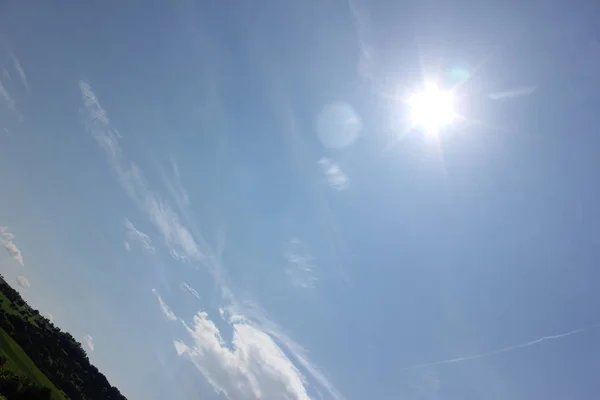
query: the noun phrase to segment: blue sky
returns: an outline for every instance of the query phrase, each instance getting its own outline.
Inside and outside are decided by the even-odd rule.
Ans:
[[[597,398],[600,388],[595,372],[600,366],[596,304],[598,300],[598,154],[600,42],[597,6],[526,5],[509,1],[496,6],[440,2],[421,3],[349,1],[196,2],[181,1],[71,2],[60,7],[50,2],[5,2],[0,5],[0,167],[3,177],[0,205],[1,273],[35,306],[84,343],[92,360],[129,399],[464,399]],[[432,137],[406,123],[408,112],[402,96],[420,86],[425,77],[454,90],[461,118]]]

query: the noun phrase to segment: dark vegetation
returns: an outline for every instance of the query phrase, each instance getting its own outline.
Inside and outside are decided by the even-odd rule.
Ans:
[[[106,378],[96,367],[91,364],[87,355],[81,344],[75,340],[71,334],[62,331],[46,318],[40,315],[38,311],[31,308],[21,297],[19,293],[7,284],[4,280],[0,278],[0,400],[4,396],[7,400],[28,399],[62,400],[69,398],[73,400],[127,400],[116,387],[111,386]]]
[[[8,359],[0,355],[0,393],[8,400],[51,400],[53,397],[52,388],[41,386],[32,379],[16,372],[9,365],[7,367]]]

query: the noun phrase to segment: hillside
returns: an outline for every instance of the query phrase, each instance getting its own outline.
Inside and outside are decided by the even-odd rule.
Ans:
[[[111,386],[106,377],[91,364],[81,344],[75,340],[71,334],[62,331],[46,318],[40,315],[38,311],[32,308],[21,298],[20,294],[1,279],[0,286],[0,394],[8,399],[47,399],[62,400],[68,398],[75,400],[121,400],[126,399],[116,387]],[[7,389],[17,385],[19,390],[31,390],[31,394],[24,397],[8,396]]]

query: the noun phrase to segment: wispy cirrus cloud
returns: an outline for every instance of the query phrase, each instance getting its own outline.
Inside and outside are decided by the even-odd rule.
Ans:
[[[369,37],[371,28],[371,24],[370,19],[362,4],[364,0],[348,0],[349,9],[354,20],[359,50],[359,58],[358,69],[360,73],[368,79],[372,79],[373,75],[374,51],[371,46]]]
[[[0,243],[11,256],[22,266],[24,266],[23,258],[21,252],[18,248],[14,243],[14,235],[8,231],[8,227],[0,226]]]
[[[125,219],[125,226],[127,230],[127,236],[129,240],[126,245],[126,249],[129,245],[128,251],[130,251],[130,243],[131,242],[135,242],[141,245],[142,249],[146,252],[150,254],[155,254],[156,251],[152,244],[150,237],[146,234],[137,229],[129,219]]]
[[[229,393],[231,398],[253,398],[271,398],[308,399],[304,379],[282,348],[294,353],[292,358],[301,365],[321,387],[325,388],[335,400],[343,399],[331,384],[298,348],[279,331],[266,331],[258,320],[266,320],[263,315],[257,315],[251,321],[238,313],[227,320],[235,328],[234,347],[225,346],[217,327],[200,312],[194,320],[194,325],[187,329],[191,336],[191,342],[175,341],[176,354],[188,357],[217,391]],[[155,192],[149,189],[144,174],[137,164],[127,159],[120,144],[121,136],[112,126],[107,113],[100,103],[88,82],[80,81],[79,86],[84,104],[83,113],[87,130],[102,148],[124,191],[145,214],[162,235],[172,257],[187,263],[206,266],[225,300],[230,304],[236,304],[235,296],[229,289],[221,272],[221,256],[224,246],[224,235],[216,251],[204,240],[200,230],[196,226],[189,208],[189,197],[186,191],[178,190],[182,187],[177,163],[172,164],[174,179],[167,179],[167,185],[174,207]],[[169,321],[180,320],[158,293],[153,289],[162,312]],[[242,387],[249,388],[250,392],[245,392]],[[223,308],[223,320],[226,313]]]
[[[95,349],[94,339],[91,335],[87,334],[86,334],[83,339],[83,343],[87,349],[90,353],[93,353]]]
[[[0,97],[1,99],[4,103],[7,108],[14,113],[20,118],[20,114],[17,109],[15,100],[13,98],[1,80],[0,81]]]
[[[107,113],[98,100],[90,85],[85,81],[80,81],[79,86],[84,105],[83,113],[87,130],[98,143],[105,153],[109,164],[117,174],[119,182],[128,195],[148,216],[150,220],[162,235],[166,244],[169,248],[171,253],[176,259],[200,262],[204,260],[204,255],[200,249],[198,244],[187,227],[183,225],[179,216],[167,202],[163,200],[159,194],[149,189],[143,172],[138,165],[126,158],[120,144],[121,135],[112,126]]]
[[[341,191],[349,187],[349,179],[343,171],[340,166],[328,158],[324,158],[319,159],[318,164],[324,173],[328,183],[332,188],[336,190]]]
[[[292,285],[299,288],[313,288],[316,284],[317,279],[314,274],[314,261],[306,244],[297,238],[293,238],[287,243],[284,255],[286,263],[285,271],[289,278]]]
[[[158,301],[162,312],[168,320],[175,321],[177,320],[177,317],[173,312],[170,307],[166,304],[162,298],[155,289],[152,289],[153,294],[154,294]]]
[[[190,205],[190,199],[189,195],[187,191],[182,183],[181,175],[176,159],[173,157],[171,157],[170,161],[173,173],[173,180],[166,180],[170,190],[175,198],[180,199],[181,204],[186,207]]]
[[[198,299],[202,299],[201,298],[199,294],[196,290],[186,283],[184,282],[182,282],[181,287],[189,293],[191,294]]]
[[[173,342],[176,352],[192,361],[216,392],[224,394],[226,398],[239,400],[270,399],[279,399],[310,400],[304,382],[304,377],[270,336],[250,324],[241,322],[232,324],[233,336],[231,347],[226,344],[218,329],[205,312],[200,312],[195,316],[191,327],[185,325],[192,339],[190,344],[177,340]]]
[[[24,276],[19,276],[16,278],[18,285],[25,289],[29,289],[31,286],[31,285],[28,279]]]
[[[29,86],[26,74],[19,60],[14,53],[11,53],[11,57],[13,62],[13,65],[22,83],[28,92],[29,92]]]

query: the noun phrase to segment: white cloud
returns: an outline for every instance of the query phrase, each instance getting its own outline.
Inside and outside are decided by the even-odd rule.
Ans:
[[[20,251],[14,243],[9,241],[10,242],[4,242],[3,244],[7,252],[22,266],[24,266],[24,263],[22,255]]]
[[[230,307],[227,311],[230,323],[243,322],[248,323],[272,337],[280,346],[284,348],[294,361],[302,366],[319,386],[323,389],[335,400],[344,400],[345,398],[335,387],[320,368],[310,361],[307,350],[291,338],[275,323],[266,317],[266,313],[255,304],[248,304],[242,308],[236,304]]]
[[[173,312],[170,307],[166,304],[162,298],[155,289],[152,289],[153,294],[155,295],[158,301],[161,308],[161,310],[168,320],[174,321],[177,320],[177,317]]]
[[[179,215],[156,193],[150,190],[147,186],[144,174],[136,164],[127,160],[119,144],[120,134],[112,127],[107,113],[100,104],[90,85],[84,81],[80,81],[79,85],[84,104],[83,112],[87,129],[105,152],[110,166],[114,169],[121,185],[130,198],[147,214],[150,220],[162,235],[166,244],[170,249],[172,254],[176,254],[189,261],[197,261],[202,262],[205,258],[196,241],[188,229],[181,223]]]
[[[29,92],[29,87],[26,75],[24,70],[17,57],[13,54],[11,54],[13,62],[14,67],[18,74],[21,81],[28,92]]]
[[[0,225],[0,243],[11,256],[22,266],[24,266],[23,258],[21,252],[18,248],[14,243],[14,235],[6,230],[9,228]]]
[[[139,243],[142,247],[144,251],[150,254],[155,254],[156,252],[155,248],[152,245],[152,241],[148,235],[140,231],[127,219],[125,221],[125,225],[127,229],[127,237],[132,241]],[[129,247],[128,249],[126,245],[126,250],[130,251],[131,247],[129,242],[126,242]]]
[[[333,162],[329,159],[324,157],[319,160],[318,164],[322,169],[327,179],[329,185],[333,188],[339,191],[346,189],[349,185],[349,180],[345,173],[344,173],[339,165]]]
[[[16,279],[19,285],[23,288],[27,289],[31,287],[31,285],[27,278],[23,276],[18,276]]]
[[[200,296],[198,292],[193,288],[186,283],[184,282],[182,282],[182,288],[189,292],[191,294],[198,299],[200,299]]]
[[[273,399],[310,400],[305,387],[304,378],[300,372],[270,336],[250,324],[242,323],[233,324],[233,339],[230,347],[225,343],[218,329],[203,311],[194,316],[192,328],[185,326],[192,338],[192,344],[188,345],[181,341],[174,341],[176,352],[192,361],[197,368],[217,392],[222,393],[228,398],[239,400]]]
[[[54,322],[54,318],[53,314],[49,313],[46,313],[45,315],[44,313],[45,319],[46,317],[49,321],[53,323]]]
[[[317,280],[314,274],[314,265],[313,258],[310,253],[308,248],[305,243],[298,239],[291,239],[286,246],[285,255],[286,263],[285,271],[289,278],[293,286],[301,288],[311,288],[315,286]]]
[[[184,323],[193,340],[189,345],[180,340],[174,340],[176,353],[188,357],[217,391],[226,391],[228,399],[269,399],[274,398],[307,399],[307,382],[322,399],[344,400],[345,398],[334,386],[320,369],[310,361],[305,349],[289,337],[273,322],[267,318],[265,312],[252,302],[246,302],[244,306],[234,303],[228,307],[218,309],[221,318],[233,328],[233,339],[231,343],[225,343],[215,325],[204,312],[199,312],[194,319],[192,329]],[[254,388],[261,389],[262,396],[253,396],[254,392],[245,392],[248,382],[252,383]],[[308,375],[310,382],[303,376],[294,363],[301,366]],[[264,370],[269,370],[273,374],[265,374]],[[293,383],[301,382],[301,386]]]
[[[131,250],[131,246],[129,242],[125,241],[124,243],[124,247],[126,250],[126,251],[130,252]]]
[[[83,343],[89,352],[92,353],[94,352],[95,348],[94,340],[92,336],[88,334],[86,334],[83,339]]]
[[[177,355],[180,356],[181,356],[187,351],[188,347],[183,342],[179,341],[175,340],[177,341],[174,341],[174,346],[176,350]]]

